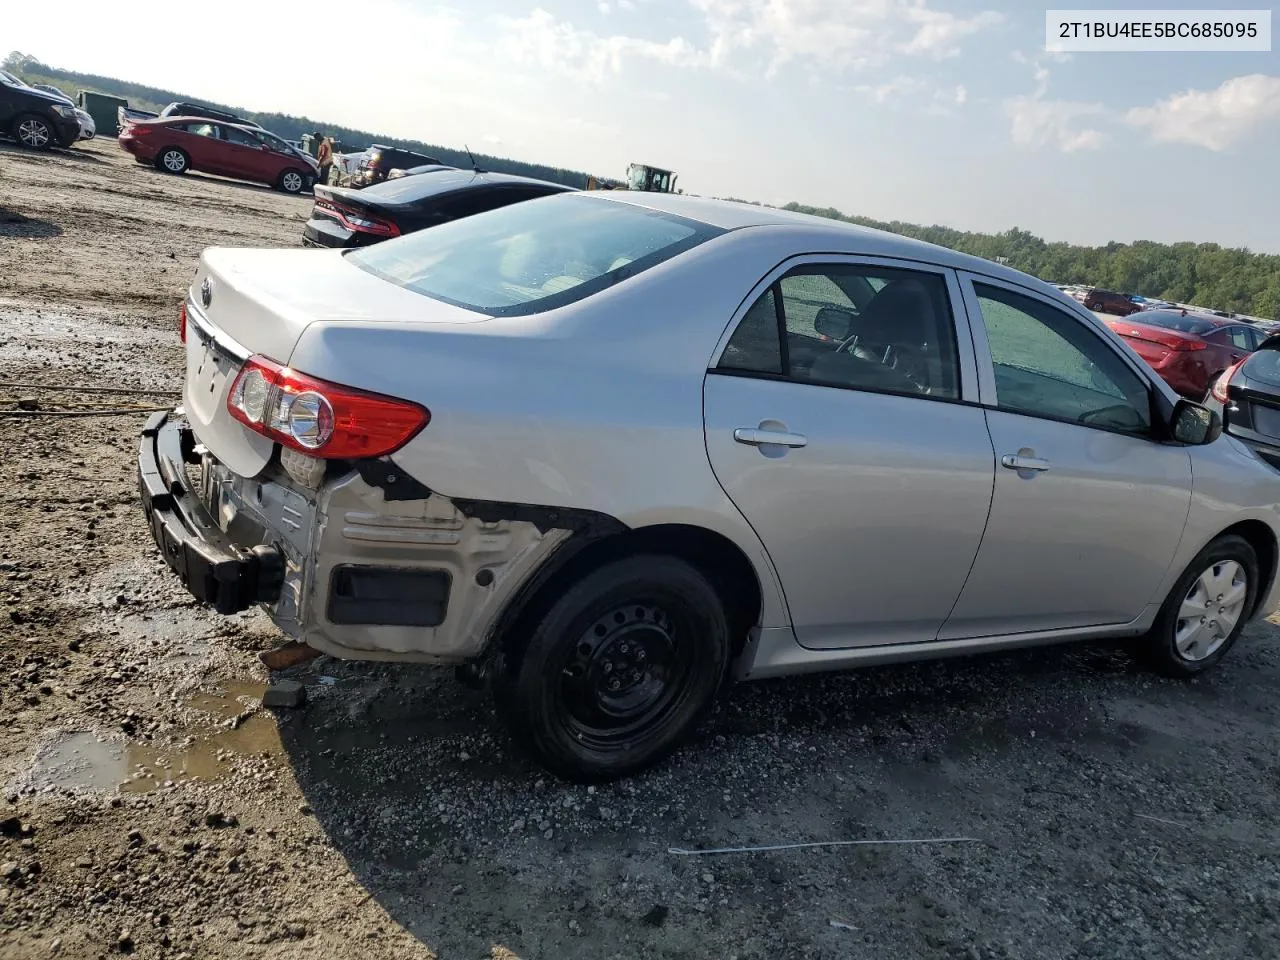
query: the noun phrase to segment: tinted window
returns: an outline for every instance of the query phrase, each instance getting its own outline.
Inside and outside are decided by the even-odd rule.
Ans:
[[[178,126],[190,133],[197,135],[216,139],[220,138],[220,132],[216,125],[209,123],[190,123]]]
[[[705,224],[628,204],[573,194],[560,194],[502,207],[348,253],[348,261],[399,286],[471,310],[498,316],[528,315],[580,300],[696,246],[725,231]]]
[[[1154,311],[1144,311],[1141,316],[1132,318],[1136,322],[1147,325],[1189,333],[1200,336],[1206,335],[1215,329],[1215,325],[1192,317]]]
[[[249,146],[256,147],[261,144],[254,135],[235,127],[229,126],[223,128],[225,137],[229,142]]]
[[[782,358],[775,285],[758,298],[739,322],[717,365],[718,369],[774,374],[784,373]]]
[[[781,372],[790,379],[834,386],[958,399],[958,363],[951,308],[944,279],[939,274],[866,266],[826,264],[808,265],[790,271],[757,300],[740,322],[718,364],[718,369],[774,374]]]
[[[1150,432],[1150,401],[1146,385],[1102,338],[1088,329],[1084,322],[1044,302],[990,286],[975,284],[994,367],[998,407],[1009,411],[1136,433]]]
[[[1229,328],[1229,333],[1232,344],[1238,348],[1250,351],[1254,349],[1255,343],[1253,335],[1253,331],[1245,327],[1236,326]]]

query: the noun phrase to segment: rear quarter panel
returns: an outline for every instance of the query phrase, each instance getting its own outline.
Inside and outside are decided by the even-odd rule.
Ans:
[[[317,376],[418,401],[431,410],[431,424],[392,458],[399,467],[444,496],[596,510],[634,527],[665,523],[689,523],[719,532],[738,544],[757,567],[766,596],[764,626],[788,623],[772,569],[757,538],[720,487],[709,467],[703,431],[702,388],[708,362],[731,316],[756,282],[788,254],[775,233],[747,231],[717,239],[577,304],[532,317],[496,319],[470,324],[314,323],[305,330],[289,362]]]

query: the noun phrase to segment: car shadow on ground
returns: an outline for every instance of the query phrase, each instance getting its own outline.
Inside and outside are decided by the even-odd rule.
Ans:
[[[60,237],[63,232],[61,227],[49,221],[31,217],[10,208],[0,206],[0,238],[21,239],[46,239]]]
[[[15,142],[5,141],[0,141],[0,155],[6,155],[16,159],[24,159],[36,162],[49,162],[54,159],[61,158],[83,163],[100,164],[106,164],[108,161],[76,147],[62,148],[52,148],[46,151],[37,151],[22,147]]]
[[[1191,684],[1153,678],[1113,644],[1056,648],[736,685],[727,690],[692,742],[662,766],[626,781],[590,788],[562,782],[536,766],[493,725],[486,695],[458,685],[446,671],[342,664],[343,674],[324,680],[295,671],[317,693],[302,710],[280,715],[281,739],[310,809],[370,895],[442,958],[483,956],[482,935],[527,957],[702,956],[749,940],[822,955],[832,931],[825,918],[869,910],[890,896],[900,913],[857,918],[867,940],[891,949],[950,923],[915,915],[923,866],[907,856],[798,859],[785,852],[720,859],[673,854],[670,849],[870,838],[970,837],[999,846],[1026,827],[1019,817],[1038,795],[1062,794],[1056,801],[1079,812],[1112,811],[1100,842],[1117,843],[1134,821],[1115,818],[1117,795],[1106,779],[1080,772],[1184,764],[1185,740],[1206,743],[1197,713],[1227,710],[1220,695],[1258,654]],[[1034,896],[1044,878],[1016,853],[1001,877],[972,891],[977,912],[1020,909],[999,899]],[[1080,820],[1071,847],[1099,841],[1098,825]],[[1142,800],[1159,815],[1175,797]],[[1277,658],[1267,650],[1267,682],[1275,678]],[[958,848],[942,857],[979,858]]]

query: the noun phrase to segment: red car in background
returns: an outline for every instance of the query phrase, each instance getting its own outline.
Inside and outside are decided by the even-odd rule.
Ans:
[[[141,163],[152,164],[162,171],[177,174],[192,170],[267,184],[294,195],[313,185],[319,172],[315,161],[274,134],[259,128],[195,117],[166,117],[129,122],[118,136],[119,144]]]
[[[1108,326],[1119,335],[1171,386],[1180,394],[1198,402],[1204,398],[1218,375],[1253,351],[1267,336],[1266,332],[1241,322],[1215,316],[1170,310],[1148,310],[1126,318],[1105,319]]]

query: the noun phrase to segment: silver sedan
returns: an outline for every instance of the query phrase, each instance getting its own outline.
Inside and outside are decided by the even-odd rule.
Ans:
[[[1176,395],[1104,324],[1059,290],[1009,268],[893,235],[746,204],[622,191],[527,200],[353,251],[207,249],[181,313],[188,363],[184,406],[147,424],[139,456],[143,508],[162,554],[194,595],[226,614],[261,605],[296,646],[337,657],[451,664],[488,683],[510,728],[550,770],[578,780],[619,777],[658,761],[697,723],[725,678],[747,679],[1100,637],[1128,637],[1157,669],[1190,677],[1216,664],[1250,620],[1276,609],[1279,475],[1222,429],[1217,415]]]

